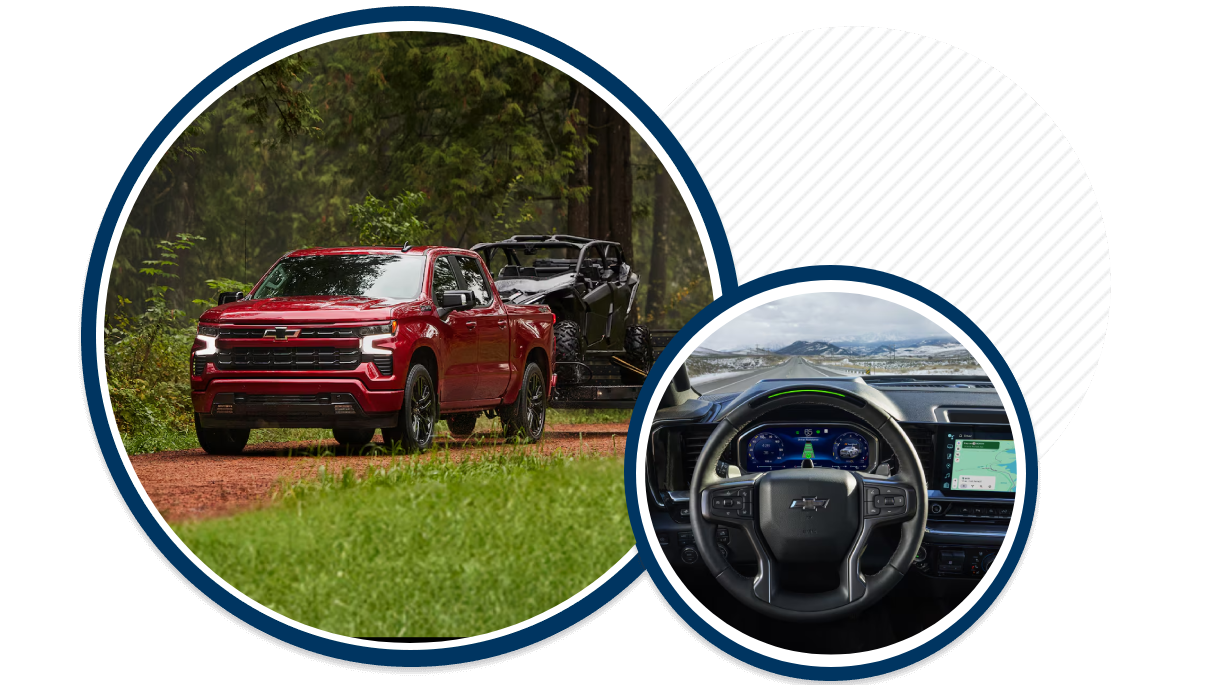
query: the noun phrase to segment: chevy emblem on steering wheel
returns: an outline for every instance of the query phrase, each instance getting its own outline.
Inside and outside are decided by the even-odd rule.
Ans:
[[[794,499],[791,504],[790,508],[799,508],[805,511],[815,511],[820,509],[824,510],[828,508],[830,500],[826,498],[808,497],[798,499]]]

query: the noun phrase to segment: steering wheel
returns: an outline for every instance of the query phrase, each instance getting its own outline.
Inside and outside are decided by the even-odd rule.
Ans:
[[[837,387],[787,386],[734,407],[719,422],[700,453],[691,487],[691,520],[696,547],[715,579],[734,597],[758,613],[781,620],[811,622],[832,620],[851,615],[877,602],[901,580],[919,550],[926,524],[928,501],[922,465],[908,437],[892,416],[866,399]],[[899,469],[895,478],[827,468],[788,469],[726,478],[717,477],[716,466],[723,451],[731,445],[741,430],[769,412],[789,406],[832,407],[851,413],[881,436],[892,447]],[[781,564],[838,561],[840,586],[833,590],[815,593],[792,592],[777,586],[777,571]],[[751,579],[739,573],[720,555],[716,542],[717,524],[742,529],[759,561],[757,574]],[[901,525],[899,544],[885,567],[874,575],[862,575],[860,559],[874,529],[890,525]]]

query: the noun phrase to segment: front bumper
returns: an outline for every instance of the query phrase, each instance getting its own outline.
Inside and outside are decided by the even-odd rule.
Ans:
[[[192,400],[202,426],[209,428],[384,428],[397,426],[403,399],[403,390],[369,391],[360,381],[347,379],[254,381],[252,380],[214,380],[206,390],[192,393]]]

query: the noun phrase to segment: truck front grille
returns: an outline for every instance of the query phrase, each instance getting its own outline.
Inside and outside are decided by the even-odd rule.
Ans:
[[[218,369],[227,370],[347,370],[356,369],[360,362],[360,350],[355,348],[309,347],[286,347],[282,348],[260,347],[237,347],[219,350],[215,363]]]

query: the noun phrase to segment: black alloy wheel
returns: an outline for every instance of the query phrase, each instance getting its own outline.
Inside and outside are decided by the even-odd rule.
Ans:
[[[403,407],[399,414],[397,427],[381,429],[386,448],[392,448],[393,443],[401,441],[403,449],[410,453],[424,451],[431,446],[434,436],[438,405],[434,384],[429,370],[421,364],[415,364],[410,369],[406,382]]]
[[[547,392],[546,379],[540,367],[531,361],[526,367],[523,376],[522,385],[515,401],[499,410],[504,436],[511,439],[515,438],[524,443],[533,443],[542,439],[545,427],[547,404]]]

